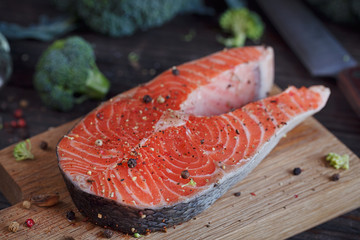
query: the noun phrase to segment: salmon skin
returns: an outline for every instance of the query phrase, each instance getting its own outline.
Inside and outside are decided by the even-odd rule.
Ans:
[[[329,95],[329,90],[321,86],[297,89],[292,86],[279,95],[262,99],[271,88],[273,81],[273,52],[271,48],[259,47],[248,47],[222,51],[207,57],[181,65],[164,72],[147,84],[132,89],[113,98],[96,108],[83,119],[65,136],[61,139],[57,147],[59,167],[74,202],[80,212],[96,224],[129,233],[142,233],[161,230],[167,227],[187,221],[207,208],[226,192],[229,188],[242,179],[272,150],[283,135],[304,119],[318,111],[324,106]]]

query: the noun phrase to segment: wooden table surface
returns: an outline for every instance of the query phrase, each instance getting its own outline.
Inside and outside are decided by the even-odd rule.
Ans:
[[[139,32],[130,37],[120,38],[112,38],[92,32],[85,27],[81,27],[68,35],[80,35],[90,42],[94,46],[98,65],[111,82],[112,86],[107,98],[152,79],[157,74],[175,65],[207,55],[223,48],[216,40],[216,36],[221,33],[217,23],[217,18],[213,16],[184,15],[177,17],[161,27],[152,29],[146,32]],[[33,40],[10,40],[10,44],[14,67],[12,76],[9,83],[0,90],[0,115],[4,123],[14,119],[13,111],[26,101],[28,106],[22,107],[27,124],[25,129],[0,130],[0,149],[27,137],[36,135],[52,127],[60,125],[83,115],[100,103],[95,101],[89,101],[66,113],[57,112],[44,107],[32,84],[34,68],[41,53],[50,43]],[[265,44],[273,47],[275,51],[275,83],[283,89],[289,85],[306,86],[322,84],[331,88],[331,97],[326,107],[319,113],[315,115],[316,119],[357,155],[360,156],[360,119],[356,115],[337,86],[336,81],[331,78],[314,78],[309,74],[256,5],[252,3],[251,8],[261,14],[266,24],[266,31],[259,44]],[[360,208],[292,237],[291,239],[360,239]],[[51,17],[59,16],[59,12],[51,5],[50,1],[40,0],[32,1],[20,0],[16,1],[2,0],[0,4],[0,21],[6,21],[26,25],[37,22],[40,15],[44,14]],[[322,19],[329,29],[358,62],[360,60],[360,33],[359,29],[334,24]],[[135,68],[128,62],[128,55],[131,51],[139,55],[139,67]],[[195,36],[190,42],[184,41],[184,36],[190,31],[195,31]],[[9,206],[4,197],[0,195],[0,209]],[[247,45],[255,44],[248,41]]]

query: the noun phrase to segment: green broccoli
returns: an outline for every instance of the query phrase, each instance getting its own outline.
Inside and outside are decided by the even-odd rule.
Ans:
[[[75,36],[55,41],[42,55],[37,63],[34,81],[34,85],[40,96],[44,104],[54,109],[62,111],[67,111],[72,109],[74,105],[80,103],[89,98],[96,99],[102,99],[108,92],[110,85],[109,81],[105,77],[99,70],[96,65],[94,52],[91,46],[84,39]]]
[[[137,0],[79,0],[72,2],[76,4],[76,12],[86,25],[95,31],[115,37],[126,36],[133,34],[136,30],[147,30],[147,29],[159,26],[170,20],[179,13],[188,12],[209,13],[210,9],[206,8],[202,0],[153,0],[149,1]]]
[[[234,36],[227,38],[222,37],[218,37],[218,41],[223,44],[227,47],[239,47],[244,45],[246,38],[248,38],[255,41],[260,39],[264,31],[264,25],[261,19],[258,14],[252,12],[246,8],[232,8],[223,13],[220,17],[219,22],[220,26],[222,30],[229,33]]]
[[[134,237],[136,238],[140,238],[144,236],[138,233],[134,233]]]
[[[33,159],[34,157],[34,156],[31,152],[31,143],[29,139],[27,139],[27,140],[19,142],[19,143],[15,145],[13,152],[13,156],[15,157],[16,161],[19,161],[27,159]]]
[[[329,161],[330,165],[337,169],[341,168],[345,169],[349,169],[349,155],[345,154],[341,156],[342,155],[338,155],[340,154],[330,152],[326,157],[326,160]]]

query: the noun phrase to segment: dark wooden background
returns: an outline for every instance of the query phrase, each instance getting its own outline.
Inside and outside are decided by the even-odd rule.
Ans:
[[[215,16],[182,15],[177,17],[161,27],[152,29],[146,32],[139,32],[130,37],[118,38],[113,38],[94,33],[83,26],[68,35],[80,35],[91,43],[94,47],[99,67],[111,82],[112,86],[107,98],[152,79],[157,74],[175,65],[207,55],[223,48],[216,40],[216,36],[221,33]],[[14,67],[12,76],[8,84],[0,90],[0,115],[4,123],[13,120],[13,111],[18,108],[23,109],[27,127],[19,129],[6,129],[0,130],[0,149],[8,146],[24,138],[32,136],[67,122],[83,115],[98,105],[97,101],[89,101],[76,107],[71,112],[61,113],[45,108],[32,85],[34,67],[41,53],[50,43],[33,40],[11,40],[10,44]],[[351,108],[338,88],[335,79],[329,78],[315,78],[310,75],[263,14],[256,4],[251,3],[250,8],[260,13],[266,24],[266,33],[259,43],[272,46],[275,51],[275,83],[283,89],[289,85],[302,86],[322,84],[331,88],[332,94],[326,107],[314,117],[356,154],[360,156],[360,120]],[[8,0],[0,0],[0,21],[14,22],[25,26],[38,21],[39,16],[43,14],[52,17],[58,16],[59,12],[51,5],[50,1]],[[293,237],[290,239],[360,239],[360,208]],[[337,25],[321,18],[329,29],[358,62],[360,60],[360,28]],[[139,55],[139,67],[135,68],[128,62],[128,55],[131,51]],[[193,30],[197,33],[191,41],[184,41],[184,36]],[[0,209],[9,206],[4,197],[0,195]],[[24,105],[24,100],[29,104],[25,107],[21,107],[20,101]],[[258,43],[247,42],[247,46]]]

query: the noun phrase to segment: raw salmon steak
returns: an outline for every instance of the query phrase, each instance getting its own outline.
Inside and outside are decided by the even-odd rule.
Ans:
[[[104,103],[91,112],[74,127],[67,135],[62,138],[57,147],[59,166],[73,200],[78,209],[94,223],[127,233],[156,231],[187,221],[207,208],[226,192],[229,188],[242,179],[272,150],[283,135],[307,117],[320,110],[326,103],[329,93],[328,89],[320,86],[298,89],[291,87],[279,95],[265,98],[273,83],[273,52],[271,48],[257,47],[248,47],[222,51],[200,59],[169,69],[150,82],[121,94]]]

